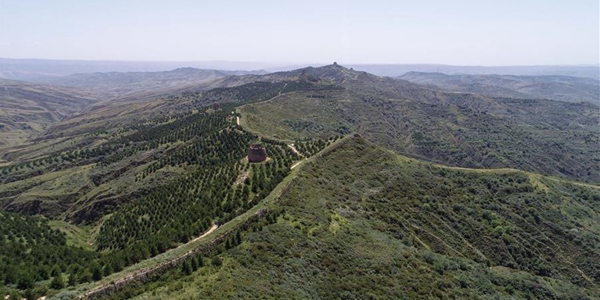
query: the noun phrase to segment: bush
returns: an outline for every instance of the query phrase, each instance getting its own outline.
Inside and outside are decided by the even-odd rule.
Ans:
[[[218,267],[222,265],[222,261],[218,256],[214,256],[211,261],[211,264],[214,266]]]

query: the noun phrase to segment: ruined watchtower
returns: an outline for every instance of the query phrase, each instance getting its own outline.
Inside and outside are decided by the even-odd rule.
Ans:
[[[251,162],[262,162],[266,160],[267,158],[266,150],[264,146],[262,144],[258,143],[254,143],[249,146],[248,153],[248,161]]]

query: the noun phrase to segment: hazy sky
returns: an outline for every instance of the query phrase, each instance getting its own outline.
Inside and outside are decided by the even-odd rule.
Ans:
[[[282,1],[164,1],[130,0],[126,1],[58,0],[35,1],[21,0],[0,0],[0,57],[18,58],[121,60],[204,61],[214,60],[329,63],[335,61],[343,63],[434,63],[468,65],[599,64],[599,0],[529,1],[450,1]]]

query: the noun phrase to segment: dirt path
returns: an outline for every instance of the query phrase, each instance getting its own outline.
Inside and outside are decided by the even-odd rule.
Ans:
[[[303,157],[305,156],[303,155],[296,149],[294,144],[293,143],[291,144],[286,145],[295,152],[298,156]]]
[[[290,169],[292,169],[292,170],[296,167],[302,163],[302,161],[300,161],[292,165]]]
[[[211,233],[219,227],[218,225],[214,224],[209,230],[200,236],[188,242],[189,243],[194,242],[203,238]],[[186,246],[187,242],[186,244],[181,245],[178,247],[174,249],[177,249]]]
[[[286,86],[287,88],[288,83],[285,83],[284,87],[279,91],[278,95],[281,95],[283,90],[285,90]]]
[[[304,157],[295,147],[293,143],[286,145],[299,156],[302,157]],[[293,170],[296,167],[302,163],[302,161],[298,161],[289,168]]]

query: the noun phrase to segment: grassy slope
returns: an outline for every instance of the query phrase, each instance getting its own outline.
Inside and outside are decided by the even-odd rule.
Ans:
[[[344,99],[345,91],[325,91],[321,92],[298,92],[288,93],[267,101],[243,106],[237,109],[241,114],[240,123],[243,127],[258,132],[263,133],[270,137],[291,140],[298,138],[304,138],[325,137],[339,134],[354,128],[351,123],[336,115],[336,111],[343,109],[344,104],[352,100]],[[323,95],[328,98],[307,98],[313,94]]]
[[[281,299],[333,299],[433,298],[438,297],[480,298],[487,297],[592,298],[600,297],[597,284],[600,280],[600,273],[596,266],[600,253],[599,191],[598,187],[580,187],[557,180],[510,170],[457,170],[420,162],[399,156],[357,138],[346,142],[340,147],[298,168],[298,176],[289,191],[277,204],[287,212],[276,223],[244,236],[243,243],[222,255],[223,267],[207,267],[141,295],[139,299]]]

